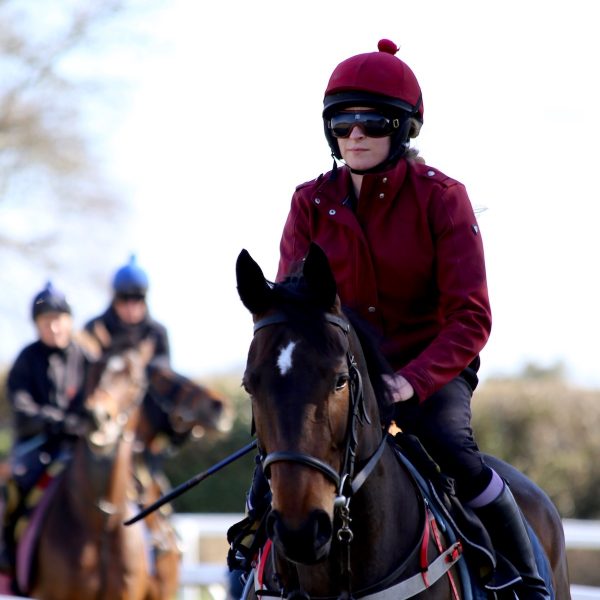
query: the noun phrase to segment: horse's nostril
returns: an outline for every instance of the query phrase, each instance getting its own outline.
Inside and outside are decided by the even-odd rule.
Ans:
[[[315,538],[318,543],[324,544],[330,541],[333,531],[332,522],[328,514],[324,510],[319,510],[314,513],[315,531]]]
[[[286,557],[292,561],[305,564],[313,564],[323,559],[329,551],[333,529],[331,520],[326,512],[322,510],[314,510],[309,515],[305,522],[296,528],[289,528],[278,511],[272,511],[267,517],[266,524],[267,534]]]

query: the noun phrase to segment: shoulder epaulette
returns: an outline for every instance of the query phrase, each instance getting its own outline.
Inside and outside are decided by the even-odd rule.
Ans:
[[[414,163],[414,170],[417,176],[428,179],[447,186],[451,186],[459,182],[448,176],[440,170],[423,163]]]

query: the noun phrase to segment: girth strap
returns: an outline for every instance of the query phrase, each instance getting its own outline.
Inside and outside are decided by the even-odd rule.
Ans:
[[[353,596],[359,600],[406,600],[419,594],[430,587],[450,570],[462,556],[462,545],[458,540],[436,558],[426,569],[427,577],[424,577],[424,573],[420,572],[398,583],[377,592],[367,593],[356,592]],[[281,598],[281,592],[270,591],[264,587],[261,564],[263,566],[272,549],[269,542],[262,551],[259,563],[259,577],[255,570],[253,574],[255,591],[258,597],[276,597]],[[316,597],[312,600],[334,600],[334,597]]]
[[[427,570],[427,585],[422,573],[418,573],[384,590],[362,596],[359,594],[355,595],[362,600],[405,600],[417,595],[428,588],[449,571],[462,556],[462,548],[461,543],[457,541],[433,561],[429,566]]]

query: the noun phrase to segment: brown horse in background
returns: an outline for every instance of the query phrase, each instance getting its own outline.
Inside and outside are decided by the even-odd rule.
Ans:
[[[206,386],[198,383],[165,366],[150,366],[146,399],[136,433],[137,440],[145,448],[152,449],[155,444],[159,452],[165,441],[158,438],[168,436],[170,444],[180,445],[191,439],[198,439],[208,432],[226,432],[230,430],[233,418],[231,406],[227,398]]]
[[[381,373],[364,346],[346,314],[342,311],[330,267],[322,250],[312,244],[301,274],[275,286],[266,281],[260,268],[244,250],[236,261],[239,297],[254,316],[254,333],[243,382],[252,400],[252,410],[263,469],[270,482],[273,505],[266,522],[269,541],[254,575],[254,587],[246,586],[245,594],[264,593],[290,599],[380,598],[385,589],[394,598],[414,597],[441,600],[465,598],[458,573],[464,545],[440,532],[413,479],[401,462],[384,424],[385,398],[380,389]],[[547,555],[556,600],[570,599],[564,536],[560,517],[544,491],[504,462],[489,458],[493,467],[506,479]]]
[[[151,505],[168,491],[170,484],[156,461],[171,444],[181,445],[191,439],[198,439],[208,432],[228,432],[232,424],[232,409],[227,399],[204,385],[199,384],[167,367],[151,366],[148,389],[136,431],[135,475],[139,485],[137,500],[141,506]],[[176,534],[169,521],[172,510],[169,504],[151,513],[143,520],[149,531],[154,567],[150,582],[148,600],[154,600],[174,598],[178,589],[181,552]]]
[[[144,549],[146,545],[143,526],[125,527],[122,522],[135,512],[127,495],[131,488],[133,455],[136,429],[140,418],[141,402],[146,389],[146,365],[151,353],[149,347],[124,352],[109,359],[90,384],[86,405],[93,423],[88,434],[78,440],[72,458],[57,481],[42,526],[32,574],[31,595],[42,600],[145,600],[149,589],[149,561]]]

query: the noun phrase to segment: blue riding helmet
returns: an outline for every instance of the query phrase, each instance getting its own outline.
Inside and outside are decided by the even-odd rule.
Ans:
[[[114,276],[112,285],[115,295],[134,295],[145,296],[148,289],[149,283],[148,277],[145,271],[139,266],[135,255],[131,255],[129,263],[118,269]]]
[[[66,299],[65,295],[54,287],[51,281],[49,281],[43,290],[38,293],[35,297],[32,304],[32,317],[34,321],[42,314],[50,312],[54,312],[71,314],[72,312],[71,308]]]

